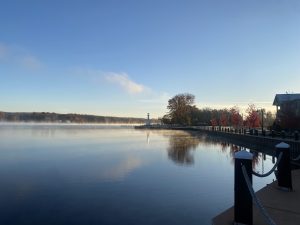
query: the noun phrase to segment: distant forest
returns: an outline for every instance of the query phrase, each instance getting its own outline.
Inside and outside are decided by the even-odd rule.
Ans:
[[[111,123],[134,124],[138,124],[145,123],[146,118],[117,117],[101,116],[90,115],[74,114],[63,114],[44,112],[34,112],[30,113],[24,112],[0,112],[0,121],[13,122],[42,122],[65,123]],[[153,123],[157,121],[152,120]]]

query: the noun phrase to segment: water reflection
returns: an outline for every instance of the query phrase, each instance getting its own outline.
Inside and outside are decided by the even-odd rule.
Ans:
[[[170,136],[169,139],[169,147],[167,148],[168,156],[170,159],[176,163],[185,165],[189,165],[194,163],[194,159],[193,152],[198,146],[201,140],[197,138],[187,134],[181,133],[174,133],[176,134]]]
[[[144,164],[143,163],[142,159],[132,155],[120,161],[117,165],[110,167],[103,171],[102,175],[100,178],[104,180],[115,181],[124,179],[126,176],[136,169],[142,166]]]
[[[153,224],[178,225],[187,224],[192,225],[200,223],[204,225],[211,224],[211,218],[223,210],[231,206],[233,198],[233,174],[232,157],[241,147],[197,133],[166,131],[140,131],[132,129],[125,129],[79,126],[60,127],[50,126],[37,126],[33,127],[24,127],[0,128],[0,208],[1,212],[0,224],[21,225],[36,224],[53,225],[104,224],[108,225],[125,224],[137,225],[142,224]],[[269,170],[271,159],[267,157],[263,169]],[[255,191],[271,179],[262,183],[254,182]],[[261,160],[263,156],[259,154],[255,156]],[[194,165],[189,167],[173,165],[179,165]]]
[[[147,144],[151,143],[150,142],[150,132],[148,131],[146,132],[147,136]]]
[[[253,154],[252,165],[253,170],[264,174],[264,161],[269,160],[271,161],[269,165],[275,164],[275,157],[271,155],[267,155],[266,153],[262,153],[251,149],[248,149],[243,146],[231,143],[225,139],[206,135],[195,132],[177,131],[170,131],[172,132],[164,131],[147,131],[147,142],[149,145],[150,135],[151,132],[157,133],[164,136],[168,138],[168,142],[169,144],[167,148],[168,158],[177,164],[186,165],[190,165],[194,164],[194,155],[199,145],[205,146],[209,149],[213,146],[224,154],[228,156],[229,160],[232,165],[234,164],[234,157],[235,153],[242,150],[246,150]]]
[[[209,148],[213,146],[222,153],[227,155],[230,159],[231,164],[234,164],[234,156],[236,152],[243,150],[247,150],[253,154],[253,159],[252,164],[254,169],[263,162],[264,158],[265,160],[264,154],[246,148],[242,146],[231,143],[227,140],[215,137],[200,134],[196,132],[176,131],[146,131],[147,143],[150,144],[150,133],[158,134],[168,138],[168,145],[167,150],[168,158],[172,160],[175,163],[181,165],[190,165],[194,164],[194,152],[200,144]]]

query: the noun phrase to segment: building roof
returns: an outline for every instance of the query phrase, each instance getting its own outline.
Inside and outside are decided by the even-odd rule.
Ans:
[[[296,100],[300,100],[300,94],[276,94],[273,104],[274,105],[280,105],[284,102],[292,101]]]

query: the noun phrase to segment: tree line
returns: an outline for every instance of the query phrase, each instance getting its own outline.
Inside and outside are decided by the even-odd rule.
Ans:
[[[236,106],[230,108],[218,109],[205,108],[201,109],[198,108],[194,105],[195,101],[195,96],[186,92],[185,94],[179,94],[175,96],[169,100],[167,105],[168,113],[162,117],[162,123],[167,124],[171,124],[195,126],[203,125],[214,126],[231,126],[236,128],[241,127],[247,127],[251,128],[260,127],[262,122],[264,123],[264,127],[270,127],[274,124],[275,117],[269,110],[268,112],[264,109],[259,109],[253,104],[249,104],[247,109],[245,115],[242,114],[240,108]]]
[[[143,118],[120,117],[98,116],[93,115],[71,114],[62,114],[46,112],[37,112],[27,113],[23,112],[19,113],[5,112],[0,112],[0,121],[15,122],[51,122],[74,123],[117,123],[132,124],[145,123],[145,119]]]

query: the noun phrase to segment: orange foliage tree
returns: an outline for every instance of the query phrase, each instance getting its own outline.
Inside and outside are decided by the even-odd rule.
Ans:
[[[221,113],[220,120],[220,125],[223,126],[228,126],[228,121],[229,123],[228,118],[228,113],[226,109]]]
[[[259,115],[257,111],[256,106],[253,104],[249,104],[249,105],[246,111],[247,115],[246,120],[246,125],[251,128],[255,128],[260,126],[260,120]]]
[[[211,122],[211,126],[218,126],[218,122],[216,118],[213,118],[209,121]]]
[[[240,127],[241,126],[243,121],[241,120],[243,120],[241,115],[240,113],[240,109],[236,106],[235,106],[231,108],[230,111],[230,115],[231,125],[236,128],[236,127]]]

